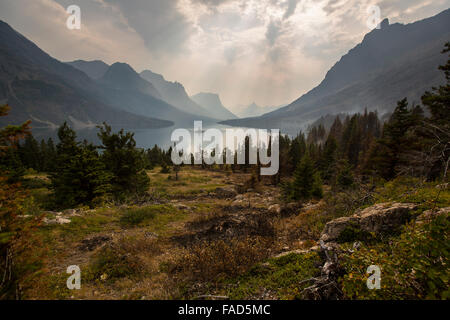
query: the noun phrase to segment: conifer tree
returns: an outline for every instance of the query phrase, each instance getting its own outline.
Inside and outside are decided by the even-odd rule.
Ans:
[[[148,190],[149,184],[149,179],[145,171],[145,166],[144,153],[140,150],[136,148],[136,143],[134,139],[134,133],[126,132],[122,129],[117,133],[112,133],[111,127],[105,123],[102,127],[99,127],[100,131],[98,135],[102,143],[101,147],[104,151],[102,155],[102,159],[107,169],[112,175],[112,186],[114,195],[119,199],[124,199],[129,196],[134,195],[138,196],[143,194]]]

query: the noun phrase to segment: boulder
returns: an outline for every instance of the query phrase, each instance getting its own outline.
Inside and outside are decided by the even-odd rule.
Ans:
[[[215,193],[215,194],[217,197],[225,199],[232,198],[236,197],[237,193],[233,188],[216,188]]]
[[[359,213],[360,219],[359,223],[361,230],[378,233],[383,232],[390,231],[407,222],[411,217],[411,212],[417,209],[417,205],[409,203],[392,203],[394,204],[385,203],[383,204],[378,204],[365,209]]]
[[[411,217],[411,212],[417,209],[416,204],[406,203],[382,203],[367,208],[349,217],[344,217],[338,218],[327,223],[322,233],[321,238],[324,242],[336,241],[345,229],[346,230],[349,226],[365,232],[376,233],[388,232],[394,230],[401,225],[407,222]]]
[[[444,215],[448,215],[450,212],[450,207],[445,207],[447,208],[438,208],[434,210],[428,210],[422,213],[421,215],[417,217],[416,222],[421,223],[431,220],[439,216]]]
[[[268,210],[272,212],[274,212],[278,214],[282,213],[281,212],[281,208],[279,204],[274,204],[270,206],[269,206]]]
[[[352,216],[350,217],[343,217],[335,219],[327,223],[321,236],[320,240],[324,241],[325,242],[333,241],[337,240],[341,233],[348,227],[350,227],[358,224],[360,218]]]

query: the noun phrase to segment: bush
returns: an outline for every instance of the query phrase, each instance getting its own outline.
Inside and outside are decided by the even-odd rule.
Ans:
[[[364,246],[359,250],[351,254],[344,255],[343,264],[346,274],[341,280],[343,292],[346,298],[355,299],[450,299],[450,288],[448,268],[450,243],[449,238],[450,223],[448,215],[439,217],[431,222],[420,225],[414,224],[407,225],[403,233],[398,238],[391,238],[389,242],[381,243],[371,246]],[[366,284],[367,277],[366,268],[371,265],[378,265],[381,269],[381,290],[368,290]]]
[[[139,258],[134,255],[132,255],[120,246],[117,247],[109,246],[101,249],[89,265],[88,280],[100,280],[114,279],[128,277],[136,277],[142,273],[142,264]]]
[[[292,253],[282,257],[270,259],[264,264],[258,264],[250,269],[247,273],[233,280],[236,285],[232,286],[228,294],[231,299],[252,299],[260,294],[262,288],[266,291],[275,293],[278,298],[283,299],[290,299],[301,298],[301,291],[312,283],[303,280],[320,275],[320,269],[317,267],[323,263],[317,252],[302,254],[296,254]]]
[[[127,209],[122,215],[120,219],[120,222],[124,225],[131,225],[133,226],[138,225],[146,221],[154,219],[156,215],[156,212],[154,207],[143,207],[141,208],[135,208]]]
[[[209,281],[217,283],[222,280],[237,276],[249,270],[252,266],[268,257],[270,244],[268,240],[260,237],[250,237],[243,240],[239,240],[203,242],[192,246],[167,266],[168,272],[180,280],[184,280],[188,282],[201,281]]]

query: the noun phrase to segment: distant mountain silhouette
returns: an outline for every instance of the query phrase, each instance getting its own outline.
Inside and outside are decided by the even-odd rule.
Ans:
[[[235,115],[225,107],[223,105],[220,99],[219,95],[212,93],[198,93],[190,98],[205,109],[207,109],[210,113],[215,115],[215,118],[222,119],[235,119],[238,117]]]
[[[92,61],[76,60],[77,61],[67,62],[65,63],[68,64],[74,67],[79,70],[83,71],[86,74],[91,78],[95,80],[102,78],[110,66],[104,62],[99,60]]]
[[[138,73],[129,65],[125,63],[119,63],[117,62],[110,66],[103,76],[103,77],[99,79],[99,82],[115,89],[128,90],[134,92],[139,92],[144,94],[149,95],[158,99],[162,99],[161,95],[151,83],[147,81],[140,77]]]
[[[284,132],[295,133],[320,117],[328,114],[349,113],[361,111],[365,108],[372,110],[378,110],[380,114],[391,112],[395,107],[398,100],[407,97],[412,102],[419,103],[421,95],[432,87],[444,83],[444,77],[437,67],[446,61],[446,56],[440,53],[446,42],[450,40],[450,8],[433,17],[410,24],[389,24],[388,20],[383,21],[381,29],[376,29],[367,34],[363,41],[345,55],[329,70],[321,84],[287,106],[259,117],[234,120],[222,122],[229,125],[268,128],[281,128]]]
[[[179,124],[184,124],[189,123],[192,127],[192,122],[196,120],[215,121],[210,117],[199,114],[194,114],[183,111],[164,101],[161,95],[152,83],[142,78],[132,67],[127,64],[121,63],[116,63],[111,65],[102,78],[97,81],[101,87],[101,93],[107,102],[116,108],[125,110],[140,115],[153,117],[170,120]]]
[[[145,70],[139,74],[141,77],[151,83],[157,90],[160,93],[162,100],[185,112],[190,113],[196,115],[200,115],[221,120],[225,120],[229,118],[220,118],[216,117],[217,115],[211,113],[190,99],[184,88],[182,84],[175,82],[166,81],[162,75],[154,73],[149,70]]]
[[[247,106],[243,106],[236,108],[235,112],[238,116],[242,118],[253,117],[261,116],[262,115],[273,111],[282,107],[283,106],[268,106],[262,107],[256,104],[257,103],[253,103]],[[238,112],[237,110],[238,108],[239,110]]]
[[[152,116],[144,117],[114,108],[110,104],[106,103],[97,84],[84,73],[67,64],[61,62],[51,57],[4,22],[0,21],[0,71],[0,103],[9,103],[12,108],[10,115],[0,118],[0,125],[22,122],[29,119],[33,120],[32,127],[55,127],[66,121],[76,128],[92,127],[105,121],[114,126],[129,128],[157,128],[171,126],[173,122],[153,118]]]

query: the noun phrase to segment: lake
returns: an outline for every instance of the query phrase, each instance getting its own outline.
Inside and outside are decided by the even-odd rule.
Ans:
[[[126,131],[134,132],[136,136],[134,136],[138,147],[146,149],[152,148],[155,144],[164,149],[168,149],[173,144],[171,141],[171,136],[173,131],[178,128],[183,128],[187,129],[192,133],[193,131],[194,123],[182,126],[180,125],[175,125],[171,127],[156,129],[127,129]],[[101,144],[96,134],[100,131],[96,128],[89,129],[77,130],[77,140],[79,141],[86,140],[95,144]],[[57,134],[57,130],[36,128],[32,130],[32,131],[35,138],[39,141],[42,139],[47,139],[51,137],[56,143],[58,141]],[[204,131],[210,128],[215,128],[220,130],[224,133],[227,128],[239,129],[239,128],[213,123],[205,124],[204,122],[203,127]],[[115,132],[121,129],[112,128]],[[245,130],[249,128],[240,128]]]

